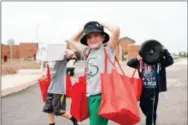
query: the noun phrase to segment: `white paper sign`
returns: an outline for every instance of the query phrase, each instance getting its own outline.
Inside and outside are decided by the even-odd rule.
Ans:
[[[42,61],[52,61],[63,60],[65,55],[65,51],[66,49],[67,43],[63,43],[59,44],[39,44],[38,50],[37,52],[36,59]]]

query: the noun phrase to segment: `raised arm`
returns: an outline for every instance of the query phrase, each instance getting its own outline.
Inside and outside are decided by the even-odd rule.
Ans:
[[[136,56],[138,57],[130,59],[127,63],[128,66],[134,68],[138,68],[138,65],[141,63],[139,63],[142,59],[143,58],[139,55]]]
[[[173,58],[169,52],[165,47],[163,47],[164,51],[164,55],[162,59],[162,62],[161,63],[166,67],[167,67],[173,64],[174,62]]]
[[[80,53],[83,53],[83,48],[79,40],[79,39],[83,33],[85,31],[82,29],[79,31],[68,41],[76,50],[77,51]]]
[[[110,47],[114,52],[118,44],[120,33],[120,28],[116,26],[108,25],[109,24],[99,22],[99,23],[110,31],[112,32],[110,33],[112,33],[109,41]]]

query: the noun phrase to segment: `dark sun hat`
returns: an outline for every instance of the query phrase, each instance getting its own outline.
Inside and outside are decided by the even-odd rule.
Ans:
[[[103,44],[109,41],[109,36],[105,31],[104,33],[104,29],[103,26],[98,23],[99,22],[93,21],[91,21],[87,23],[84,27],[84,32],[82,36],[80,41],[81,41],[82,44],[87,45],[87,43],[86,36],[90,34],[91,33],[95,32],[104,34],[105,36],[105,40],[104,38]]]

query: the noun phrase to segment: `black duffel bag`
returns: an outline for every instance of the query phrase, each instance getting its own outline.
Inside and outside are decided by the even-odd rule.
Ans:
[[[142,60],[148,64],[154,64],[160,61],[163,56],[163,48],[161,43],[155,40],[149,40],[145,41],[145,42],[141,44],[139,51],[140,56],[144,59]]]

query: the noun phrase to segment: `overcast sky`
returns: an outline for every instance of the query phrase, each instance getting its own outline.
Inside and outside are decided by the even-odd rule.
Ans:
[[[187,2],[2,2],[2,43],[6,43],[9,38],[15,39],[17,44],[20,42],[29,42],[37,40],[37,28],[38,30],[38,40],[45,43],[60,42],[70,38],[73,34],[77,32],[88,21],[93,20],[97,20],[120,26],[121,32],[120,38],[127,36],[135,40],[139,44],[149,39],[154,39],[158,40],[172,52],[187,51]]]

